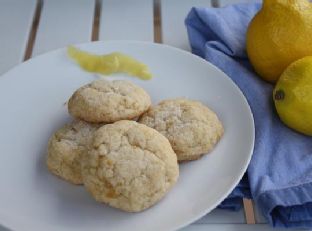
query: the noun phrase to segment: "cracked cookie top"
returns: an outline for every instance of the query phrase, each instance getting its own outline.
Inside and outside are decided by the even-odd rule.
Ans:
[[[104,122],[108,123],[126,119],[133,119],[139,116],[149,108],[151,104],[150,96],[140,87],[128,81],[122,80],[109,81],[100,79],[90,83],[76,90],[69,100],[68,105],[68,111],[73,117],[84,120],[84,121],[97,123]]]
[[[54,133],[51,137],[48,144],[47,165],[50,171],[56,175],[72,183],[77,184],[82,184],[81,170],[80,161],[81,155],[87,151],[87,147],[94,131],[101,125],[97,124],[92,124],[82,121],[77,120],[65,125]]]
[[[212,150],[223,134],[223,126],[215,113],[203,104],[197,101],[185,99],[173,99],[169,100],[164,100],[157,105],[149,109],[139,120],[139,122],[155,129],[167,137],[170,142],[173,149],[177,155],[179,161],[192,160],[200,158],[204,154]]]
[[[94,133],[93,141],[90,147],[88,154],[83,157],[82,164],[82,173],[85,186],[97,201],[106,203],[113,207],[132,212],[136,212],[141,211],[151,206],[161,199],[177,180],[179,173],[176,155],[172,149],[168,140],[161,134],[155,130],[137,122],[124,120],[103,126]]]

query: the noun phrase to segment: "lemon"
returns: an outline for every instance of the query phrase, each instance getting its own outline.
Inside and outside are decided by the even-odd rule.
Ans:
[[[312,56],[308,56],[298,60],[293,63],[283,72],[278,81],[276,85],[273,93],[273,97],[275,104],[275,106],[280,118],[286,125],[295,130],[304,134],[312,136]]]
[[[294,61],[307,56],[312,55],[312,4],[307,0],[264,0],[262,8],[252,20],[248,28],[247,35],[247,52],[250,60],[256,72],[265,80],[271,82],[276,82],[286,67]]]

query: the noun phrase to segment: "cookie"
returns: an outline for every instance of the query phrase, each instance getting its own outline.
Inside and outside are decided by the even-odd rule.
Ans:
[[[97,124],[92,124],[85,122],[76,120],[69,124],[67,124],[55,132],[51,137],[48,144],[48,149],[47,158],[46,162],[49,170],[54,174],[74,184],[82,184],[81,169],[80,160],[82,155],[86,152],[88,144],[92,137],[93,132],[101,125]]]
[[[139,119],[139,122],[157,130],[165,136],[170,142],[173,149],[177,155],[179,161],[194,160],[211,151],[220,139],[223,134],[223,126],[215,113],[200,102],[186,99],[173,99],[171,100],[165,100],[159,103],[158,105],[151,108]]]
[[[84,184],[87,189],[97,201],[102,202],[119,209],[130,212],[138,212],[148,208],[164,197],[170,188],[176,183],[179,173],[177,158],[168,140],[161,134],[155,130],[137,122],[124,120],[105,125],[97,130],[94,134],[94,138],[87,155],[84,155],[82,161],[82,173]]]
[[[68,112],[74,117],[85,121],[97,123],[102,122],[109,123],[125,119],[133,119],[139,116],[149,108],[151,104],[150,96],[140,87],[130,82],[122,80],[109,81],[105,80],[97,80],[78,89],[70,98],[68,104]]]

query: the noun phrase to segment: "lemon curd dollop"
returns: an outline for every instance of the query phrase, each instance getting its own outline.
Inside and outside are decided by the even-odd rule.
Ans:
[[[143,80],[148,80],[152,78],[152,74],[149,70],[148,66],[129,56],[125,54],[118,52],[114,52],[109,54],[99,55],[93,54],[79,49],[72,46],[69,46],[67,49],[68,56],[74,60],[81,68],[89,72],[100,73],[98,74],[109,75],[115,73],[125,73],[131,76],[133,76]]]

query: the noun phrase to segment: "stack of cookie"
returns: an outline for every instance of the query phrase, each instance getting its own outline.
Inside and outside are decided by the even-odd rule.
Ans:
[[[178,161],[182,161],[198,159],[202,155],[211,151],[223,134],[223,127],[215,113],[199,102],[185,99],[166,100],[151,108],[151,99],[144,89],[127,81],[119,80],[113,81],[97,80],[78,89],[70,98],[68,104],[68,111],[75,119],[71,124],[67,124],[53,134],[49,141],[48,147],[47,164],[50,171],[56,175],[74,184],[83,184],[86,188],[97,201],[106,203],[113,207],[130,212],[138,212],[150,207],[162,198],[177,181],[179,174]]]

